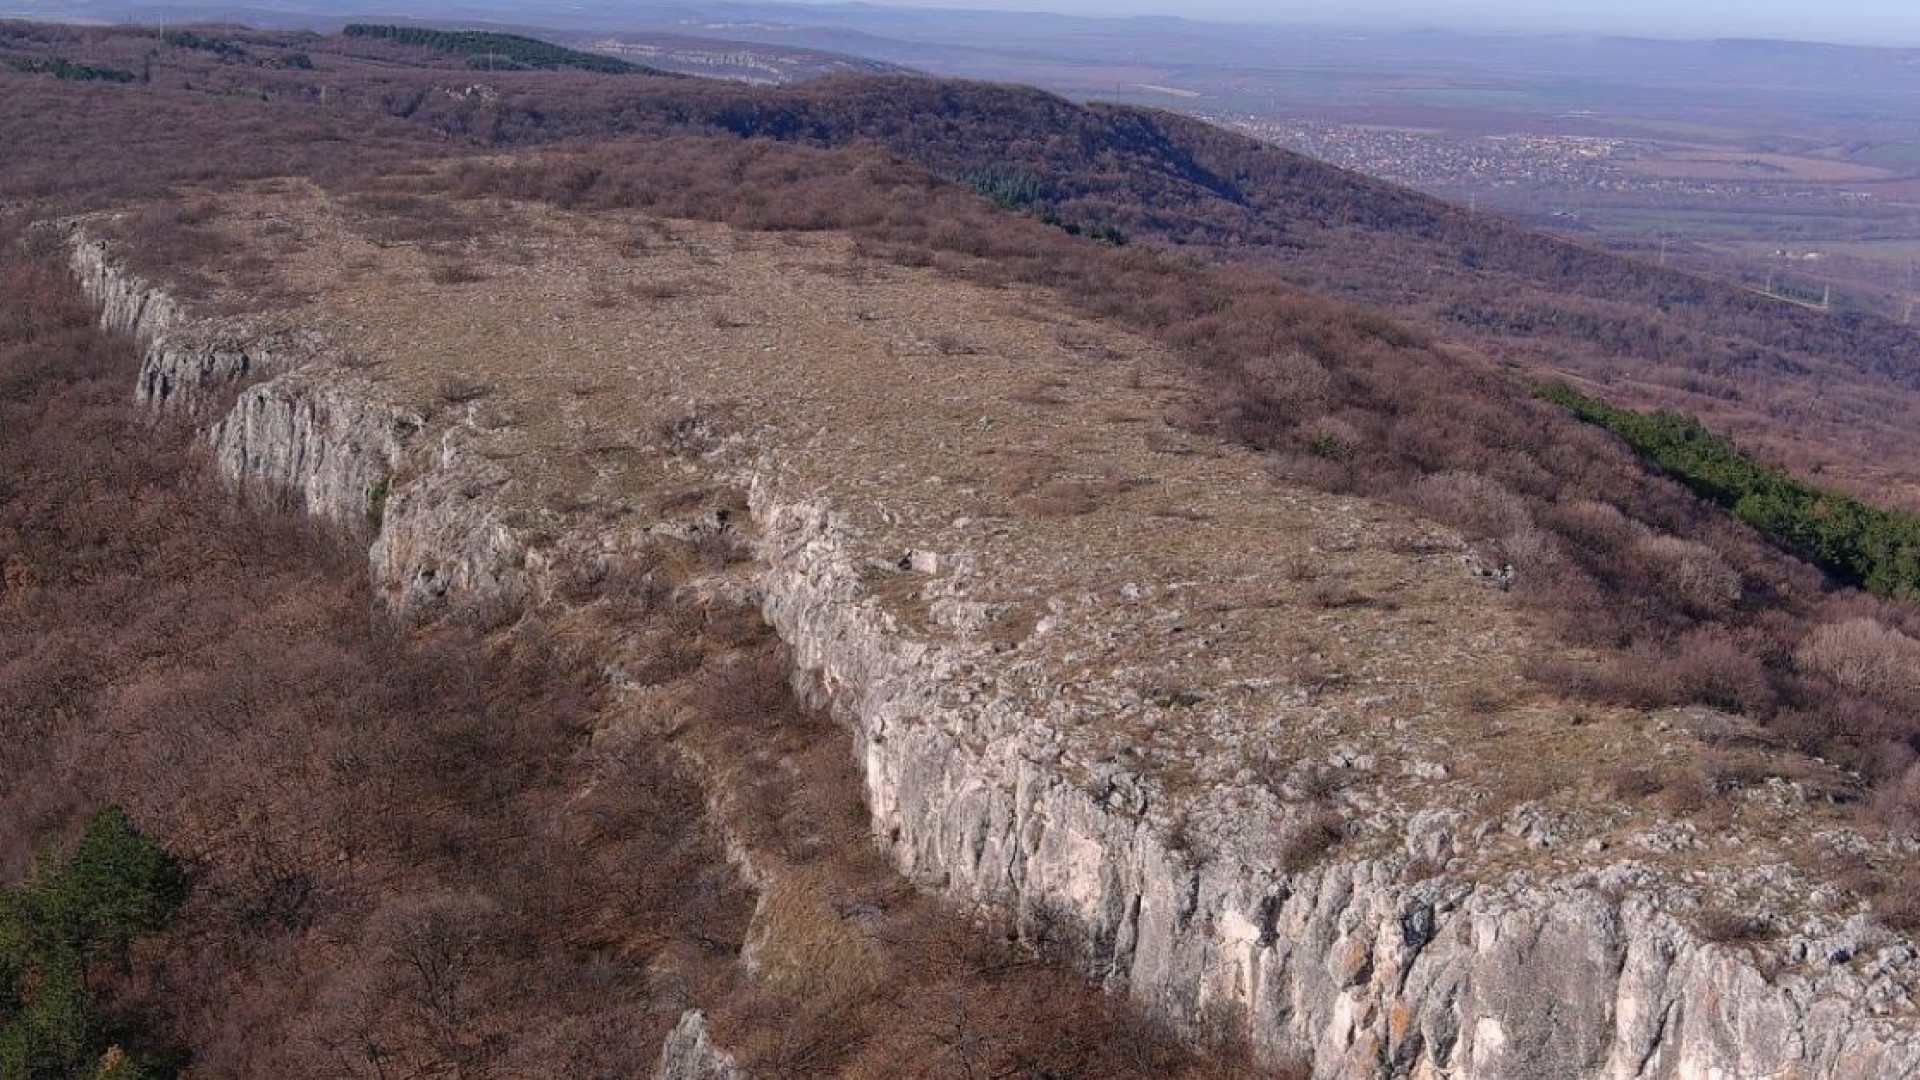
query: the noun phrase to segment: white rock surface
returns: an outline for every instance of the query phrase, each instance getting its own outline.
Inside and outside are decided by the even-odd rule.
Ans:
[[[737,1065],[733,1057],[711,1041],[703,1014],[697,1010],[686,1011],[665,1041],[653,1080],[745,1080],[745,1074]]]
[[[71,263],[86,295],[101,307],[101,328],[133,338],[142,352],[135,393],[141,405],[195,410],[206,402],[208,389],[232,385],[249,376],[287,364],[279,355],[285,343],[210,322],[185,319],[181,304],[143,278],[122,272],[112,260],[110,245],[78,231],[73,234]]]
[[[1066,913],[1084,932],[1091,972],[1179,1023],[1200,1027],[1217,1017],[1240,1018],[1258,1044],[1279,1055],[1312,1052],[1318,1076],[1445,1076],[1529,1080],[1551,1077],[1879,1077],[1920,1075],[1920,1036],[1909,1017],[1898,1023],[1874,1021],[1871,1001],[1880,994],[1906,995],[1899,979],[1870,980],[1844,964],[1769,982],[1746,949],[1705,944],[1654,902],[1615,904],[1590,883],[1565,882],[1526,887],[1398,882],[1405,859],[1339,861],[1297,876],[1221,857],[1196,865],[1175,852],[1113,779],[1093,791],[1065,779],[1015,717],[949,706],[957,658],[899,644],[858,589],[858,572],[826,507],[781,503],[765,483],[754,487],[753,509],[763,532],[765,612],[824,696],[853,727],[863,760],[876,834],[911,880],[963,900],[1013,909],[1029,927]]]

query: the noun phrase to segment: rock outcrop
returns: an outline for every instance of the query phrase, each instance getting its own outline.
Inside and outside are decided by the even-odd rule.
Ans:
[[[729,1054],[715,1045],[710,1038],[704,1016],[699,1010],[688,1010],[681,1018],[666,1040],[654,1076],[654,1080],[745,1080],[745,1075]]]
[[[774,457],[736,458],[725,478],[750,491],[765,616],[790,645],[805,685],[851,729],[864,771],[875,836],[913,882],[962,902],[1014,913],[1027,932],[1075,930],[1082,961],[1096,978],[1192,1031],[1234,1024],[1276,1058],[1310,1054],[1317,1076],[1521,1079],[1561,1078],[1889,1077],[1920,1074],[1920,1030],[1908,993],[1917,967],[1914,948],[1856,920],[1821,938],[1753,946],[1707,943],[1680,918],[1691,892],[1629,861],[1557,876],[1519,871],[1472,880],[1414,870],[1425,836],[1409,836],[1405,850],[1342,856],[1291,873],[1231,842],[1184,843],[1147,786],[1116,763],[1071,760],[1009,701],[994,696],[996,651],[981,644],[907,637],[863,582],[874,556],[832,506],[787,484]],[[506,466],[465,453],[456,434],[427,439],[428,421],[332,366],[287,371],[248,389],[209,434],[230,476],[280,486],[329,519],[376,524],[370,568],[397,607],[418,608],[453,598],[542,597],[570,563],[641,541],[643,528],[618,537],[582,522],[575,534],[535,544],[489,502],[513,479]],[[111,326],[141,337],[166,390],[144,400],[167,401],[259,366],[221,358],[162,293],[116,272],[101,248],[81,242],[74,263]],[[666,1045],[658,1077],[736,1077],[697,1013],[687,1013]]]
[[[167,293],[143,278],[128,272],[112,258],[110,245],[105,241],[91,237],[76,228],[70,238],[70,264],[86,296],[100,308],[100,326],[108,332],[132,337],[144,345],[183,328],[184,320],[180,305]]]
[[[86,295],[100,307],[102,329],[131,338],[142,352],[135,397],[143,405],[194,412],[225,400],[218,391],[236,389],[248,378],[290,367],[284,376],[246,388],[228,411],[207,424],[207,437],[224,472],[234,479],[262,483],[297,495],[305,509],[341,524],[380,518],[392,475],[408,442],[426,426],[419,414],[381,405],[365,386],[342,385],[335,373],[324,381],[308,379],[285,357],[312,350],[312,342],[292,343],[287,334],[253,334],[245,327],[187,318],[181,304],[159,286],[126,271],[112,258],[110,244],[76,229],[71,240],[71,265]]]
[[[424,430],[425,421],[418,413],[378,403],[364,388],[311,378],[297,370],[246,389],[231,410],[213,424],[208,434],[223,471],[229,476],[296,494],[309,511],[338,523],[379,525],[385,515],[394,473],[409,443]]]
[[[279,367],[288,342],[207,320],[187,320],[177,299],[141,277],[125,272],[111,257],[109,244],[76,230],[71,241],[71,265],[86,295],[101,308],[100,325],[104,330],[132,338],[142,351],[135,390],[136,398],[143,405],[194,411],[209,403],[209,390],[236,385],[249,376]]]
[[[1234,1022],[1277,1057],[1310,1051],[1318,1076],[1468,1077],[1515,1080],[1555,1077],[1882,1077],[1920,1074],[1920,1036],[1909,1014],[1898,1023],[1873,1018],[1903,1000],[1916,952],[1905,943],[1884,943],[1862,971],[1843,945],[1789,975],[1766,978],[1756,952],[1702,942],[1655,897],[1621,904],[1604,875],[1542,884],[1404,881],[1412,856],[1335,862],[1305,873],[1174,852],[1119,774],[1092,785],[1069,782],[1058,761],[1023,737],[1022,717],[949,705],[966,665],[956,656],[899,644],[857,583],[857,566],[826,507],[777,503],[765,484],[755,486],[754,512],[763,534],[765,610],[804,670],[856,733],[877,837],[914,882],[969,902],[1013,910],[1030,930],[1066,919],[1080,931],[1091,973],[1175,1021],[1197,1028]]]

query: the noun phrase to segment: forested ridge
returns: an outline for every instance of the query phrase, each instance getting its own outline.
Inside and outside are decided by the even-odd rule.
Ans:
[[[570,68],[605,74],[663,74],[613,57],[571,49],[521,35],[476,31],[451,31],[377,24],[353,23],[344,27],[342,34],[347,38],[377,39],[467,56],[472,67],[501,71]]]

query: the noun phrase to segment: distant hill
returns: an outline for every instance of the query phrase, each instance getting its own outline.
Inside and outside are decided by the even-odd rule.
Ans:
[[[348,38],[376,39],[417,46],[467,57],[471,66],[495,70],[539,70],[574,69],[605,74],[660,73],[614,57],[571,49],[533,38],[498,32],[456,31],[374,24],[348,24],[341,33]]]
[[[901,74],[907,71],[897,65],[842,53],[784,45],[666,33],[622,33],[618,34],[566,36],[562,39],[581,49],[618,58],[668,72],[762,84],[780,84],[803,81],[834,74]]]

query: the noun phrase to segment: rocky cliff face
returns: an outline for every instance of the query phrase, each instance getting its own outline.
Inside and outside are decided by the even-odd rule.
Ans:
[[[1174,851],[1121,771],[1078,784],[1023,733],[1022,718],[950,703],[971,657],[901,646],[856,583],[856,567],[829,509],[778,503],[761,483],[753,506],[764,535],[766,611],[822,694],[853,726],[863,757],[876,835],[915,882],[967,901],[1013,909],[1030,929],[1067,917],[1082,933],[1088,967],[1109,986],[1188,1026],[1239,1023],[1276,1056],[1311,1051],[1318,1075],[1434,1078],[1892,1076],[1920,1072],[1920,1036],[1909,1018],[1897,1023],[1873,1018],[1903,1000],[1915,950],[1905,943],[1883,943],[1862,967],[1851,936],[1797,946],[1816,955],[1789,975],[1766,977],[1767,956],[1701,942],[1655,896],[1623,904],[1608,899],[1640,876],[1631,864],[1575,880],[1495,885],[1403,879],[1416,854],[1335,863],[1292,876],[1227,857],[1199,861]]]
[[[365,388],[308,378],[294,371],[245,390],[230,411],[211,426],[209,436],[223,471],[231,476],[295,493],[310,511],[338,523],[379,525],[385,516],[393,474],[410,442],[423,430],[426,421],[416,413],[375,402]]]
[[[365,386],[342,385],[337,374],[324,381],[309,380],[293,370],[245,390],[226,413],[211,420],[206,433],[223,470],[231,477],[267,484],[297,494],[307,509],[336,522],[350,524],[380,516],[392,474],[407,443],[425,427],[418,414],[379,405]],[[223,390],[237,389],[245,379],[286,367],[312,342],[294,342],[286,334],[259,334],[244,326],[187,318],[181,305],[164,290],[124,270],[111,258],[109,244],[78,232],[73,236],[71,265],[87,296],[100,306],[102,328],[132,338],[142,353],[135,394],[142,404],[194,413],[226,401]]]
[[[911,880],[959,901],[1014,912],[1029,933],[1072,928],[1090,973],[1189,1029],[1237,1025],[1276,1057],[1311,1053],[1317,1075],[1534,1080],[1550,1077],[1882,1077],[1920,1074],[1920,1028],[1910,1011],[1915,949],[1857,921],[1824,935],[1753,947],[1705,943],[1678,916],[1683,888],[1632,862],[1556,876],[1515,872],[1473,880],[1412,872],[1417,856],[1446,839],[1444,825],[1408,836],[1404,851],[1340,858],[1288,874],[1233,845],[1181,843],[1149,788],[1116,763],[1072,760],[993,691],[996,652],[982,645],[908,638],[861,580],[874,558],[836,509],[787,482],[775,457],[735,463],[757,524],[763,611],[791,647],[805,684],[850,727],[863,764],[875,836]],[[619,534],[588,524],[541,544],[522,534],[491,501],[514,479],[508,466],[464,452],[456,424],[430,439],[428,421],[329,365],[281,373],[248,389],[209,433],[228,475],[280,485],[329,519],[376,524],[370,567],[394,605],[409,610],[505,595],[539,600],[568,566],[644,540],[644,525]],[[258,365],[225,360],[163,294],[116,272],[102,250],[80,243],[74,263],[111,326],[140,336],[167,392],[146,392],[145,400],[170,403]],[[728,1076],[733,1067],[690,1013],[667,1046],[660,1076]]]
[[[100,326],[109,332],[131,336],[144,344],[184,328],[183,312],[171,296],[144,279],[127,272],[113,260],[107,243],[76,229],[70,237],[71,252],[70,265],[84,292],[100,309]]]
[[[135,391],[137,400],[146,405],[194,410],[209,402],[209,390],[236,384],[249,375],[277,367],[277,356],[288,343],[209,320],[187,320],[178,301],[141,277],[124,272],[110,258],[108,244],[77,231],[73,237],[71,264],[86,294],[101,307],[101,328],[133,338],[142,352]]]

